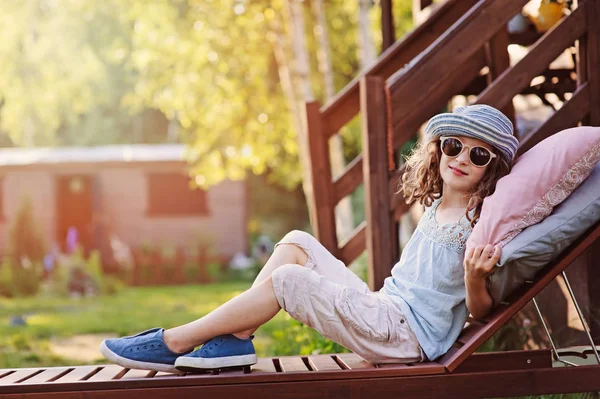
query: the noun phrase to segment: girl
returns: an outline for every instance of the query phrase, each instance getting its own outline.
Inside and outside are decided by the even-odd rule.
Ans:
[[[431,119],[425,129],[427,137],[407,160],[406,171],[400,183],[400,191],[410,204],[418,200],[427,208],[409,242],[380,292],[372,292],[364,282],[333,256],[311,235],[298,231],[291,231],[277,244],[273,253],[249,289],[198,320],[170,329],[155,328],[130,337],[104,340],[100,350],[109,360],[125,367],[172,372],[176,369],[187,371],[249,365],[257,362],[252,340],[254,331],[277,314],[282,308],[294,318],[317,330],[324,336],[343,345],[367,360],[376,363],[434,360],[446,352],[456,340],[470,312],[475,319],[485,316],[493,306],[485,284],[500,257],[501,249],[490,245],[471,249],[465,253],[465,243],[480,215],[483,199],[494,192],[496,182],[509,172],[518,146],[510,120],[496,109],[483,104],[457,108],[453,113],[440,114]]]

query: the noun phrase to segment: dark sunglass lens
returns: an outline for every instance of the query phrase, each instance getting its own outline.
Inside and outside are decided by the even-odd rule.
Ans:
[[[483,166],[487,164],[490,160],[491,156],[490,152],[486,149],[482,147],[475,147],[471,149],[470,156],[471,161],[474,165],[479,166]]]
[[[447,156],[456,156],[461,153],[462,147],[462,143],[458,140],[453,138],[449,138],[443,141],[442,150]]]

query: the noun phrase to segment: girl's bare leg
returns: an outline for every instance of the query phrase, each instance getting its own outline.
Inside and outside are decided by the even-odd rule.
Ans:
[[[197,346],[218,335],[231,333],[241,338],[250,336],[258,327],[274,317],[281,310],[274,293],[271,276],[272,272],[279,267],[286,264],[295,264],[304,265],[308,258],[303,250],[292,244],[279,245],[256,278],[251,288],[222,305],[205,316],[190,323],[164,331],[165,342],[170,349],[176,352],[184,352]]]

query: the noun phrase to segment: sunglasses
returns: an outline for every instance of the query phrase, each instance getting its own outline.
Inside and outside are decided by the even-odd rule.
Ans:
[[[497,157],[496,155],[486,148],[481,146],[469,146],[465,144],[459,139],[455,137],[443,137],[441,140],[441,150],[446,156],[454,158],[460,155],[466,147],[469,151],[469,159],[472,164],[477,167],[484,167],[490,163],[492,159]]]

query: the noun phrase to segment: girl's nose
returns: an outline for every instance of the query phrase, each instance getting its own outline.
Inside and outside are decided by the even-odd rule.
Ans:
[[[456,158],[457,162],[464,164],[467,164],[469,161],[469,150],[467,149],[463,149],[463,150]]]

